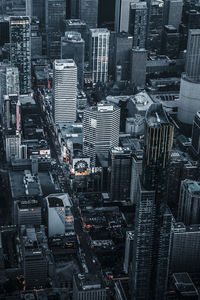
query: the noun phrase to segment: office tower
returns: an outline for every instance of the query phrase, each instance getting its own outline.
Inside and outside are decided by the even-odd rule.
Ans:
[[[115,67],[120,66],[121,66],[121,80],[129,80],[130,78],[130,69],[131,51],[133,42],[133,38],[130,34],[123,32],[116,34],[115,39],[115,63],[114,61]]]
[[[131,2],[130,7],[129,27],[129,32],[133,37],[133,47],[145,48],[147,35],[147,30],[146,32],[147,24],[147,3],[143,1],[144,2]]]
[[[97,28],[98,22],[98,5],[99,0],[77,0],[79,1],[78,3],[79,11],[78,9],[79,17],[80,19],[85,22],[89,27],[90,28]]]
[[[178,110],[178,117],[179,121],[183,123],[192,125],[194,118],[196,114],[199,110],[200,100],[199,96],[200,92],[200,35],[200,29],[193,29],[189,31],[187,47],[186,61],[185,70],[185,74],[183,74],[181,79],[180,94],[180,98]]]
[[[21,126],[21,104],[19,100],[19,96],[14,94],[9,94],[11,95],[6,95],[4,96],[3,111],[3,119],[4,131],[5,129],[8,133],[9,130],[16,132],[17,130],[19,133]]]
[[[182,222],[186,225],[196,224],[200,224],[200,183],[199,183],[195,181],[186,179],[186,180],[182,181],[181,184],[179,200],[178,213],[178,221]]]
[[[25,286],[27,290],[36,288],[38,289],[46,286],[47,281],[48,271],[48,267],[46,253],[48,249],[47,238],[46,238],[44,226],[37,228],[32,227],[24,226],[20,228],[23,235],[22,238],[23,262],[24,272]]]
[[[60,40],[65,28],[66,10],[66,1],[64,0],[46,0],[45,5],[45,14],[46,24],[47,50],[47,54],[50,58],[55,59],[60,57]]]
[[[129,28],[129,20],[130,6],[130,2],[131,4],[132,0],[116,0],[115,9],[115,25],[114,30],[119,33],[125,31],[123,32],[128,32]]]
[[[164,3],[164,25],[171,25],[175,27],[177,31],[179,28],[179,26],[181,22],[182,16],[183,0],[166,0]]]
[[[108,0],[110,1],[104,0],[99,0],[98,11],[98,27],[105,27],[109,29],[110,30],[114,30],[115,14],[115,0]],[[106,6],[106,10],[105,8]]]
[[[20,154],[21,136],[19,135],[14,134],[16,133],[10,134],[12,133],[5,135],[5,143],[6,157],[6,161],[9,162],[10,162],[11,158],[20,158]]]
[[[12,65],[18,68],[19,72],[19,77],[20,93],[25,94],[29,93],[31,88],[31,52],[30,29],[30,18],[25,16],[26,17],[10,17],[10,60]]]
[[[82,274],[75,274],[73,277],[73,300],[80,300],[84,299],[86,300],[91,299],[106,300],[110,298],[109,295],[109,289],[105,284],[102,279],[98,277],[99,276],[95,274],[86,273]]]
[[[40,30],[40,22],[37,17],[32,17],[31,20],[31,56],[32,58],[37,57],[35,58],[42,56],[42,34]]]
[[[41,211],[41,207],[39,204],[38,200],[24,200],[22,201],[18,201],[17,206],[17,220],[16,225],[20,226],[21,225],[32,225],[36,226],[41,225],[42,221]]]
[[[81,36],[85,42],[85,45],[88,41],[88,31],[87,24],[83,21],[79,19],[69,19],[67,20],[66,21],[65,30],[68,31],[73,32],[77,32],[81,34]]]
[[[63,235],[65,232],[65,210],[64,203],[62,197],[60,197],[60,194],[52,194],[46,197],[47,210],[48,226],[48,237],[50,237],[56,235]]]
[[[6,43],[9,43],[9,19],[6,17],[0,17],[0,46],[2,46]]]
[[[108,78],[108,61],[109,47],[109,43],[110,33],[108,29],[104,28],[98,28],[96,29],[90,29],[89,46],[89,47],[90,69],[92,73],[92,79],[93,83],[97,83],[98,81],[102,82],[106,82]]]
[[[146,70],[147,56],[147,52],[144,48],[140,48],[136,47],[137,48],[133,48],[131,52],[131,84],[136,87],[144,88],[146,81]]]
[[[120,113],[120,109],[113,104],[103,101],[105,102],[98,103],[97,106],[87,107],[84,112],[83,123],[83,152],[85,156],[91,157],[91,166],[95,168],[96,160],[96,154],[99,153],[108,154],[109,149],[113,147],[117,147],[119,142]]]
[[[200,253],[199,249],[200,245],[200,225],[194,225],[186,226],[182,222],[178,223],[175,223],[174,226],[172,238],[172,246],[171,255],[170,272],[179,272],[200,273],[200,266],[197,262],[199,261],[200,257]]]
[[[85,47],[85,43],[83,39],[81,38],[81,34],[77,32],[65,32],[65,36],[61,38],[61,59],[73,59],[77,67],[77,76],[80,87],[83,88],[83,77],[84,65]]]
[[[36,18],[39,20],[40,29],[44,30],[45,26],[45,0],[26,0],[26,16],[29,16],[31,18],[35,17]]]
[[[147,45],[146,49],[150,51],[156,53],[154,52],[159,53],[161,49],[161,42],[163,26],[163,20],[164,6],[164,2],[161,0],[156,0],[148,3],[150,3],[149,15],[148,24],[148,30]]]
[[[0,114],[2,114],[3,102],[3,96],[5,95],[9,95],[13,94],[14,95],[19,94],[19,75],[18,68],[9,66],[0,66]]]
[[[129,268],[132,258],[133,245],[134,237],[134,231],[127,231],[126,233],[125,250],[124,260],[123,269],[126,274],[130,273],[129,272]]]
[[[54,114],[54,120],[55,124],[66,122],[76,122],[76,113],[77,91],[77,68],[75,62],[71,59],[67,59],[65,60],[55,60],[53,70],[54,74],[53,75],[53,94],[54,100],[53,104]]]
[[[162,53],[166,55],[170,58],[172,59],[174,58],[175,60],[178,56],[179,52],[179,46],[180,36],[175,27],[171,25],[165,25],[164,27],[163,34],[162,49]]]
[[[200,154],[200,112],[197,112],[197,114],[195,116],[193,124],[192,137],[192,149],[195,154],[199,156]]]
[[[172,278],[170,289],[171,290],[168,294],[167,299],[174,299],[193,300],[198,300],[199,298],[199,294],[198,290],[195,285],[191,278],[191,277],[188,273],[184,272],[180,273],[173,273]],[[173,290],[173,295],[169,295],[172,294],[172,292]]]
[[[142,174],[142,166],[143,156],[143,152],[142,150],[138,150],[134,152],[132,158],[132,165],[131,178],[130,199],[133,204],[136,204],[136,200],[138,180],[139,178]]]
[[[169,121],[165,112],[161,104],[152,104],[149,108],[146,114],[146,122],[145,143],[143,161],[143,173],[138,183],[137,196],[135,232],[135,237],[133,249],[132,279],[133,289],[133,299],[163,299],[167,286],[169,263],[169,257],[171,241],[172,215],[165,203],[165,181],[168,163],[173,141],[173,126]]]
[[[111,200],[128,201],[130,196],[130,192],[131,170],[131,160],[132,162],[131,154],[131,150],[128,148],[115,147],[111,149],[110,149],[108,157],[109,178],[108,181],[108,189],[110,196]]]

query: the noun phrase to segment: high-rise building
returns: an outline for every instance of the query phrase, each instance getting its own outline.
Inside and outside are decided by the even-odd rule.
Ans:
[[[129,268],[132,258],[133,245],[134,237],[134,231],[127,231],[126,233],[125,250],[124,260],[123,269],[126,274],[130,273],[129,272]]]
[[[114,63],[115,67],[120,66],[121,66],[121,80],[129,80],[130,78],[130,69],[131,51],[133,42],[133,38],[130,34],[123,32],[116,34],[115,39],[115,59]]]
[[[73,59],[77,67],[77,76],[80,87],[84,88],[83,87],[83,77],[84,65],[85,47],[85,43],[81,36],[81,34],[77,32],[65,32],[65,36],[61,38],[61,59]]]
[[[145,146],[143,160],[143,173],[141,178],[138,183],[136,212],[135,235],[133,250],[132,278],[133,288],[133,299],[163,299],[167,286],[169,266],[169,258],[171,242],[172,224],[172,215],[165,203],[165,181],[167,168],[173,141],[173,126],[169,121],[165,112],[161,104],[152,104],[146,114]]]
[[[87,300],[92,299],[105,300],[109,299],[109,288],[107,288],[104,282],[95,274],[86,273],[84,274],[75,274],[73,278],[73,300],[83,300],[81,299]]]
[[[64,32],[65,28],[66,10],[66,1],[64,0],[45,0],[45,13],[46,25],[47,49],[47,53],[49,57],[54,59],[56,58],[60,58],[60,43],[61,37]]]
[[[32,58],[40,56],[42,56],[42,34],[40,30],[40,22],[37,17],[32,17],[31,20],[31,54]]]
[[[147,4],[145,1],[139,2],[136,0],[135,2],[131,2],[130,7],[129,27],[129,32],[133,37],[133,47],[145,48],[147,35]]]
[[[133,153],[132,160],[132,165],[131,180],[130,197],[131,202],[134,204],[136,204],[136,200],[138,180],[139,178],[142,174],[142,168],[143,152],[142,150],[138,150]]]
[[[75,62],[71,59],[67,59],[65,60],[55,60],[53,69],[54,73],[53,78],[53,94],[54,100],[53,104],[54,112],[54,120],[56,124],[64,122],[76,122],[76,113],[77,91],[77,68]]]
[[[96,153],[103,153],[108,154],[110,148],[118,146],[119,140],[120,115],[120,108],[111,103],[107,102],[102,102],[97,104],[97,106],[88,107],[84,112],[83,125],[83,152],[85,156],[91,157],[91,163],[92,167],[95,167],[96,161]]]
[[[5,140],[6,158],[7,162],[9,162],[13,156],[15,158],[20,158],[20,154],[21,136],[19,135],[13,134],[9,134],[5,136]]]
[[[19,93],[19,73],[18,68],[9,66],[1,67],[0,65],[0,114],[2,114],[3,103],[3,99],[4,95],[18,95]]]
[[[199,94],[200,94],[200,40],[200,29],[190,29],[189,32],[187,47],[186,62],[185,68],[185,72],[182,76],[181,80],[180,93],[180,100],[178,110],[178,117],[179,121],[183,123],[192,125],[194,118],[196,114],[199,110],[200,102]]]
[[[97,0],[78,0],[78,5],[79,9],[78,14],[79,12],[79,18],[86,23],[89,27],[90,28],[97,28],[98,22],[98,9],[99,1]]]
[[[17,216],[16,225],[20,226],[21,225],[32,225],[36,226],[41,225],[42,222],[41,207],[39,204],[38,200],[34,200],[30,199],[32,200],[27,200],[17,201],[16,206],[17,204]]]
[[[181,184],[179,200],[178,213],[178,221],[182,222],[186,225],[196,224],[200,224],[200,183],[199,183],[195,181],[186,179],[186,180],[182,181]]]
[[[44,28],[45,24],[45,0],[26,0],[26,16],[29,16],[30,18],[35,17],[37,17],[39,21],[42,28]]]
[[[176,59],[178,57],[179,51],[179,47],[180,35],[175,27],[171,25],[165,25],[164,28],[163,32],[162,49],[162,53],[166,55],[170,58],[172,59]]]
[[[92,79],[93,83],[97,83],[98,81],[102,82],[106,82],[108,78],[108,61],[109,47],[109,43],[110,33],[108,29],[104,28],[99,28],[95,29],[90,29],[89,46],[90,69],[92,73]]]
[[[180,25],[182,16],[183,0],[166,0],[164,3],[164,25],[171,25],[175,27],[178,31],[179,25]]]
[[[164,6],[164,2],[161,0],[155,0],[153,1],[148,1],[149,5],[148,12],[149,16],[148,17],[148,23],[147,28],[148,26],[147,41],[147,45],[146,47],[148,51],[159,53],[161,49],[162,32],[163,28],[163,22]]]
[[[128,148],[115,147],[111,149],[110,148],[108,159],[109,174],[108,185],[108,189],[110,196],[111,200],[128,201],[130,196],[130,192],[131,172],[131,163],[132,159],[131,154],[131,150]]]
[[[27,290],[36,288],[40,288],[45,287],[47,282],[48,270],[48,266],[47,259],[45,251],[49,250],[48,249],[47,238],[46,238],[44,226],[41,226],[37,228],[31,227],[21,227],[22,242],[23,256],[23,261],[24,273],[25,285]]]
[[[130,7],[130,3],[134,1],[131,0],[116,0],[115,9],[115,25],[114,27],[115,31],[119,33],[125,31],[123,32],[128,32],[129,28],[129,19]]]
[[[2,46],[6,43],[9,43],[9,18],[7,17],[1,17],[0,20],[0,46]]]
[[[197,262],[199,261],[200,257],[200,253],[199,249],[200,245],[200,224],[187,226],[180,222],[181,223],[175,223],[174,226],[172,240],[171,260],[170,267],[170,272],[179,272],[200,273],[200,266]]]
[[[20,93],[25,94],[29,93],[31,88],[31,51],[30,28],[30,18],[25,16],[20,17],[10,17],[10,58],[12,65],[18,68],[19,72],[19,77]]]
[[[147,56],[147,52],[144,48],[140,48],[136,47],[137,48],[133,48],[131,52],[131,84],[136,87],[144,88],[146,81],[146,68]]]
[[[200,112],[197,112],[197,114],[195,116],[193,124],[192,137],[192,149],[195,154],[195,155],[199,156],[200,154]]]
[[[62,199],[59,194],[52,194],[47,197],[46,198],[47,209],[48,227],[48,237],[50,237],[56,235],[63,235],[65,232],[65,210],[64,203]]]

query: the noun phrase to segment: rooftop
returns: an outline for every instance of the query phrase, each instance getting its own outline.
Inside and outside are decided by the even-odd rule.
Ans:
[[[146,114],[145,118],[147,123],[150,127],[158,128],[162,126],[162,125],[166,125],[166,124],[170,125],[171,124],[168,119],[165,111],[164,110],[162,105],[158,103],[155,103],[151,105],[147,111]]]
[[[188,273],[174,273],[173,276],[175,283],[175,285],[178,290],[181,294],[183,296],[198,296],[199,294],[197,290]]]

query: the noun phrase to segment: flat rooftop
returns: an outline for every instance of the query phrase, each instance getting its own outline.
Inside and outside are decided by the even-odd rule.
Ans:
[[[173,277],[175,281],[175,285],[177,289],[181,294],[181,295],[186,296],[198,296],[199,294],[197,290],[188,273],[175,273],[174,272]]]
[[[29,197],[42,196],[42,192],[40,182],[38,177],[33,176],[27,177],[27,181],[25,178],[25,171],[10,171],[9,174],[9,178],[11,190],[12,198],[25,198]]]

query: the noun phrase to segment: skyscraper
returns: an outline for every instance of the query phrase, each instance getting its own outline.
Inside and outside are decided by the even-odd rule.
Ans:
[[[120,66],[121,66],[121,79],[124,80],[129,80],[130,78],[130,67],[131,51],[133,42],[133,38],[130,34],[123,32],[116,34],[115,39],[115,63],[114,61],[115,67]]]
[[[133,47],[145,48],[146,41],[147,35],[147,4],[145,1],[141,2],[140,2],[134,1],[136,2],[131,2],[130,7],[129,27],[129,32],[133,37]]]
[[[47,43],[47,54],[48,54],[50,58],[60,58],[60,43],[61,37],[64,32],[65,23],[66,15],[66,1],[64,0],[45,0],[45,12]]]
[[[179,25],[180,25],[182,16],[183,0],[166,0],[164,3],[164,25],[171,25],[175,27],[178,31]]]
[[[200,104],[200,100],[199,96],[200,92],[200,38],[200,29],[190,29],[189,32],[187,47],[186,62],[185,68],[185,72],[182,76],[181,80],[180,93],[180,100],[178,110],[178,117],[179,121],[183,123],[192,125],[195,115],[199,110]]]
[[[20,93],[25,94],[29,93],[31,88],[31,52],[30,29],[30,21],[29,17],[23,16],[21,17],[10,17],[10,59],[13,66],[17,67],[19,71],[19,77]]]
[[[115,200],[124,201],[122,200],[128,201],[130,196],[130,192],[131,170],[131,163],[132,159],[131,155],[131,151],[129,148],[113,147],[115,148],[110,149],[108,159],[108,165],[110,173],[109,172],[108,186],[109,184],[108,188],[110,195],[111,200]]]
[[[133,247],[134,235],[134,231],[127,231],[126,234],[125,250],[124,261],[123,268],[125,273],[128,274],[129,272],[130,260],[131,262],[132,256]]]
[[[174,224],[173,234],[172,241],[172,247],[171,256],[170,271],[174,273],[175,272],[179,272],[200,273],[200,265],[197,263],[200,259],[200,250],[199,252],[200,244],[200,228],[199,224],[191,225],[186,227],[183,223],[179,222]]]
[[[129,26],[129,21],[130,3],[133,1],[131,0],[116,0],[115,9],[115,31],[119,33],[123,31],[126,32],[128,32]]]
[[[159,53],[161,49],[161,44],[163,25],[164,3],[162,0],[161,0],[155,0],[151,1],[148,1],[148,14],[147,33],[147,44],[146,48],[150,51],[155,53],[155,52]]]
[[[78,0],[79,14],[79,18],[84,21],[86,22],[90,29],[91,28],[97,28],[98,20],[98,0]]]
[[[90,29],[89,54],[90,52],[90,68],[92,72],[92,79],[93,83],[97,83],[98,81],[102,82],[106,82],[108,78],[108,61],[109,47],[109,43],[110,33],[108,29],[104,28],[98,28],[96,29]]]
[[[95,168],[96,160],[96,154],[101,153],[108,154],[110,148],[118,146],[119,140],[120,113],[120,109],[116,106],[108,102],[102,102],[97,104],[97,106],[88,107],[84,112],[83,125],[83,152],[85,156],[89,156],[91,159],[91,166]]]
[[[187,179],[183,181],[182,180],[181,184],[179,200],[178,213],[178,221],[182,222],[186,225],[196,224],[200,224],[200,183],[192,180]]]
[[[85,43],[81,36],[81,34],[77,32],[65,32],[65,36],[61,38],[61,59],[72,59],[75,61],[77,68],[77,75],[80,86],[83,87],[83,79],[84,63],[85,47]]]
[[[200,112],[197,112],[197,114],[195,116],[193,124],[192,137],[192,149],[195,154],[199,156],[200,154]]]
[[[144,48],[140,48],[136,47],[137,48],[133,48],[131,52],[131,82],[135,87],[139,87],[144,88],[146,81],[146,68],[147,56],[147,52]]]
[[[53,72],[54,70],[53,79],[53,93],[54,101],[53,105],[54,111],[54,118],[55,124],[66,122],[76,122],[76,113],[77,91],[77,68],[74,60],[70,59],[64,60],[55,60],[54,65]]]
[[[19,95],[19,73],[18,68],[14,67],[9,67],[0,67],[0,108],[0,115],[2,112],[3,101],[3,97],[4,95],[15,94]]]
[[[161,104],[152,104],[146,114],[145,150],[143,160],[143,174],[138,184],[136,213],[135,236],[133,251],[133,264],[132,268],[133,284],[133,300],[142,299],[163,299],[167,284],[169,265],[169,257],[171,241],[172,215],[164,202],[165,194],[165,180],[167,167],[173,140],[173,125],[169,122],[166,114]]]

